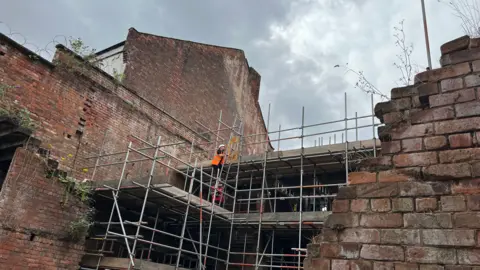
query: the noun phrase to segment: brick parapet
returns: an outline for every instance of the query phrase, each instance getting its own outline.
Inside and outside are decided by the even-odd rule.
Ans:
[[[478,92],[480,84],[480,68],[476,66],[480,63],[480,53],[479,40],[465,36],[442,45],[442,54],[441,67],[437,69],[424,71],[416,75],[414,85],[392,89],[390,101],[378,103],[375,107],[375,114],[385,125],[378,128],[379,137],[382,143],[382,157],[366,161],[364,169],[372,172],[374,176],[369,176],[370,181],[381,182],[383,178],[378,171],[387,170],[403,173],[408,172],[407,176],[399,177],[399,181],[406,181],[412,174],[419,179],[436,180],[463,179],[474,178],[480,176],[479,168],[480,157],[477,153],[480,145],[480,97]],[[367,177],[367,173],[352,174],[350,184],[365,183]]]
[[[308,246],[307,257],[304,262],[304,270],[383,269],[387,270],[406,269],[421,270],[432,269],[457,269],[480,270],[480,173],[480,103],[478,89],[480,85],[480,69],[476,68],[480,56],[478,52],[479,40],[463,37],[442,45],[441,68],[420,73],[415,76],[415,85],[393,89],[390,101],[377,104],[375,114],[385,125],[379,128],[382,156],[363,161],[361,171],[349,173],[349,186],[340,188],[333,204],[333,212],[325,221],[322,233]]]

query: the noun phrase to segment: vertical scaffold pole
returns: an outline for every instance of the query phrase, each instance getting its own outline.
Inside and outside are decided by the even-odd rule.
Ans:
[[[121,174],[119,180],[117,187],[118,188],[114,191],[118,194],[119,190],[120,190],[123,179],[125,172],[126,167],[132,145],[132,142],[129,142],[123,165],[122,166]],[[112,205],[112,208],[107,226],[105,235],[103,238],[101,251],[102,253],[105,247],[105,242],[108,235],[108,231],[109,231],[113,216],[115,209],[115,205]],[[96,270],[98,270],[99,269],[102,257],[100,255],[97,262]]]
[[[232,240],[233,230],[234,220],[235,214],[234,216],[236,206],[237,196],[238,183],[241,159],[242,155],[241,155],[243,148],[243,122],[241,122],[240,127],[240,136],[238,152],[237,165],[237,169],[235,182],[235,186],[233,202],[232,215],[231,213],[230,223],[231,221],[230,228],[229,241],[227,255],[226,266],[226,270],[228,270],[230,260],[230,256]]]
[[[192,157],[194,148],[195,139],[193,138],[191,143],[189,159],[188,163],[190,164],[191,162]],[[189,179],[188,176],[189,171],[190,167],[187,167],[187,171],[185,177],[184,189],[186,192],[187,183]],[[193,179],[190,179],[190,181],[193,181]]]
[[[161,136],[159,136],[157,140],[157,143],[155,149],[150,172],[148,182],[146,188],[145,195],[139,219],[137,226],[137,230],[135,235],[134,242],[132,247],[132,251],[134,258],[135,256],[136,250],[136,246],[143,218],[150,189],[151,183],[155,169],[156,162],[161,140]],[[130,269],[130,264],[128,269]]]
[[[147,259],[149,262],[151,253],[153,245],[154,244],[151,244],[153,243],[158,222],[158,218],[160,210],[159,209],[158,207],[157,210],[155,221],[154,228],[154,229],[152,233],[151,242],[149,246],[149,249]]]
[[[278,142],[277,151],[280,151],[281,133],[281,124],[279,124],[278,137]],[[267,133],[268,135],[268,132]]]
[[[131,266],[135,267],[134,262],[134,256],[132,251],[129,246],[129,242],[128,241],[126,232],[124,226],[124,224],[119,207],[117,198],[118,196],[118,191],[116,194],[116,192],[112,190],[112,193],[114,201],[114,205],[117,211],[118,216],[120,225],[124,238],[126,246],[129,256],[130,260],[129,267]],[[110,231],[107,231],[107,235],[108,233]]]
[[[317,211],[316,210],[316,192],[317,186],[316,188],[317,183],[316,176],[316,163],[314,166],[313,181],[314,179],[313,184],[315,185],[313,189],[313,196],[314,194],[313,201],[313,212]]]
[[[371,94],[371,104],[372,120],[372,124],[373,142],[373,149],[374,157],[376,157],[376,145],[375,128],[375,120],[374,103],[373,94]]]
[[[348,135],[347,137],[348,131],[348,123],[347,104],[347,94],[345,91],[345,99],[344,103],[345,109],[345,170],[346,184],[348,184],[348,173],[349,167],[348,150]]]
[[[270,260],[270,270],[273,270],[273,261],[274,255],[273,257],[274,251],[274,242],[275,234],[275,230],[273,230],[272,233],[271,249]]]
[[[298,248],[298,269],[301,269],[301,255],[300,248],[301,250],[302,230],[302,216],[303,208],[302,210],[303,204],[303,180],[304,168],[303,169],[304,156],[304,107],[302,107],[302,116],[301,137],[301,145],[300,174],[300,192],[299,213],[299,227]]]
[[[200,211],[199,230],[199,251],[200,259],[198,263],[198,269],[201,270],[203,266],[202,261],[202,256],[203,234],[203,165],[201,165],[200,170],[202,173],[200,173],[200,192],[199,197]]]
[[[358,114],[359,113],[355,112],[355,131],[356,135],[355,137],[355,141],[358,141]]]
[[[221,125],[222,121],[222,110],[220,110],[219,118],[218,123],[218,127],[216,136],[215,140],[215,144],[213,150],[213,158],[216,154],[216,152],[218,148],[218,141],[220,134]],[[209,187],[213,186],[212,185],[213,175],[213,166],[212,168],[212,173],[210,179]],[[208,190],[207,201],[210,201],[211,189],[210,187]],[[223,165],[222,168],[223,170]],[[221,175],[221,170],[220,173]]]
[[[222,110],[220,110],[219,118],[218,123],[218,127],[215,141],[215,145],[213,149],[213,156],[215,156],[215,151],[217,150],[218,144],[218,139],[220,135],[220,132],[222,120]]]
[[[258,270],[260,262],[259,261],[258,262],[260,249],[259,250],[261,236],[262,218],[264,208],[263,205],[264,196],[264,192],[266,177],[266,168],[268,149],[268,135],[270,116],[270,105],[269,103],[268,112],[267,122],[266,133],[266,142],[267,146],[266,150],[264,154],[263,169],[262,183],[261,188],[261,195],[260,193],[261,198],[260,201],[259,218],[258,233],[257,238],[256,255],[255,266],[255,270]]]
[[[206,268],[206,264],[208,256],[209,240],[210,242],[211,227],[212,225],[214,212],[215,200],[212,200],[211,205],[211,210],[209,224],[207,235],[206,245],[204,255],[205,253],[205,256],[203,260],[203,267]],[[219,181],[219,177],[217,174],[217,177],[215,181],[214,191],[213,194],[213,198],[216,198]]]
[[[247,207],[247,213],[250,213],[250,209],[251,201],[250,202],[251,196],[252,185],[253,179],[253,173],[251,173],[250,181],[249,190],[248,196]]]
[[[244,241],[243,251],[242,258],[242,264],[245,264],[245,256],[246,250],[247,236],[247,232],[245,232]],[[242,270],[244,269],[244,266],[242,266]],[[226,269],[228,270],[228,268]]]
[[[187,203],[185,215],[180,238],[179,251],[178,249],[176,265],[175,269],[178,269],[179,267],[182,249],[183,247],[183,241],[185,233],[190,207],[192,193],[193,187],[193,183],[194,183],[193,179],[195,176],[198,159],[196,157],[192,173],[192,179],[189,186]]]
[[[98,165],[99,165],[99,161],[101,154],[102,156],[103,148],[104,148],[107,135],[109,129],[107,129],[104,134],[101,147],[98,153],[98,155],[95,164],[93,172],[92,171],[91,181],[94,181],[94,179]]]

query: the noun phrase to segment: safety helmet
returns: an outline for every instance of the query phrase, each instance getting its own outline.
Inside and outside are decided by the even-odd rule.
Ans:
[[[218,146],[218,150],[219,149],[222,147],[226,147],[224,146],[226,145],[222,144]]]

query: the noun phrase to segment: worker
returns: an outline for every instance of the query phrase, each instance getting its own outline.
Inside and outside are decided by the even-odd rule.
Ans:
[[[218,203],[218,205],[222,205],[220,204],[224,203],[224,197],[223,190],[224,188],[222,183],[218,183],[218,186],[215,193],[215,188],[214,186],[210,187],[214,190],[212,190],[213,198],[213,203]]]
[[[225,156],[226,158],[225,151],[225,145],[221,144],[218,148],[216,154],[213,159],[211,163],[214,170],[214,176],[218,176],[219,172],[221,171],[223,166],[225,162]]]

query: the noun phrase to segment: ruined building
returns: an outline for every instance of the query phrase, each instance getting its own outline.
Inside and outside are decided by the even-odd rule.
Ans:
[[[206,160],[211,156],[216,145],[229,143],[229,134],[224,127],[234,125],[252,133],[265,133],[265,126],[258,102],[260,82],[260,75],[249,66],[243,51],[140,33],[131,28],[124,42],[97,54],[93,61],[102,63],[90,65],[64,46],[58,45],[53,62],[47,61],[4,35],[0,35],[0,91],[1,125],[0,137],[1,229],[0,252],[3,266],[30,266],[40,265],[61,269],[71,265],[77,265],[82,255],[83,244],[67,245],[63,238],[77,215],[74,198],[66,199],[64,205],[59,203],[65,195],[63,189],[47,184],[43,178],[46,174],[43,165],[53,166],[57,172],[66,173],[80,180],[92,178],[92,170],[89,156],[126,150],[129,140],[155,141],[157,136],[162,136],[162,144],[171,144],[176,156],[185,158],[193,147],[194,156]],[[148,175],[148,171],[140,162],[127,169],[130,177]],[[100,179],[114,179],[122,168],[95,171]],[[243,148],[245,154],[264,151],[266,144],[253,144]],[[172,144],[180,140],[191,142],[192,146],[180,148]],[[36,152],[40,157],[21,151],[20,146],[28,145],[30,150]],[[120,67],[114,75],[111,63]],[[258,136],[247,139],[253,142],[262,140]],[[219,130],[218,124],[221,131],[213,133],[208,130]],[[12,121],[13,115],[21,121]],[[121,79],[111,76],[121,74]],[[159,169],[158,174],[168,173]]]
[[[274,131],[265,124],[258,105],[259,75],[249,67],[242,51],[143,34],[131,28],[125,41],[84,59],[61,45],[51,63],[4,36],[0,36],[0,181],[0,263],[8,269],[408,269],[476,269],[480,267],[479,224],[479,182],[477,178],[478,122],[479,40],[463,37],[442,46],[441,68],[417,74],[414,86],[392,89],[392,101],[377,104],[374,115],[358,116],[346,110],[344,119],[305,126],[303,115],[299,126]],[[210,161],[216,145],[225,143],[230,155],[219,178],[213,175]],[[334,134],[343,139],[328,145],[309,145],[305,138]],[[345,128],[318,132],[312,127],[341,122]],[[280,145],[283,140],[297,140],[301,148],[283,151]],[[370,138],[361,141],[357,131],[363,127],[373,132]],[[285,131],[298,131],[296,136],[286,137]]]

